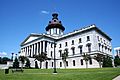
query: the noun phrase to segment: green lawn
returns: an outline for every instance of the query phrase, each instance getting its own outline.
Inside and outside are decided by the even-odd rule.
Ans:
[[[99,68],[97,69],[57,69],[58,74],[52,74],[53,70],[54,69],[41,69],[43,70],[39,69],[24,69],[24,72],[23,73],[19,72],[12,73],[10,69],[9,71],[9,74],[5,74],[4,71],[5,70],[0,70],[0,80],[111,80],[115,77],[119,75],[120,75],[120,68]]]

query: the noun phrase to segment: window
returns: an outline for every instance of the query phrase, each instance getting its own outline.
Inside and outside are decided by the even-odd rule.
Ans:
[[[59,48],[61,48],[61,46],[63,45],[59,44]]]
[[[80,54],[82,54],[82,46],[80,46]]]
[[[97,36],[98,42],[99,40],[99,36]]]
[[[66,61],[66,66],[68,66],[68,61]]]
[[[56,22],[56,20],[53,21]]]
[[[89,43],[88,48],[88,52],[91,52],[91,45]]]
[[[59,50],[60,56],[61,58],[62,56],[62,50]]]
[[[52,68],[53,66],[53,61],[52,63]]]
[[[60,62],[60,67],[62,67],[62,62]]]
[[[75,66],[75,60],[73,60],[73,66]]]
[[[54,34],[57,34],[57,28],[54,28]]]
[[[100,50],[101,44],[99,43],[98,42],[99,48],[99,52]]]
[[[73,47],[71,48],[73,55],[75,55],[75,47]]]
[[[87,36],[87,41],[90,41],[90,36]]]
[[[83,59],[79,60],[81,61],[81,65],[83,65]]]
[[[64,50],[67,54],[68,56],[68,49],[67,48]]]
[[[92,59],[90,57],[89,64],[92,65]]]
[[[105,40],[104,39],[104,44],[106,44]]]
[[[79,43],[82,43],[82,39],[80,37],[79,39]]]
[[[100,39],[102,43],[102,38],[100,38]]]
[[[103,48],[104,46],[102,44],[102,51],[103,53]]]
[[[67,46],[67,42],[65,42],[65,46]]]
[[[50,32],[51,35],[51,29],[49,30]]]
[[[74,45],[74,40],[72,40],[72,45]]]
[[[53,55],[52,56],[53,52],[51,51],[51,58]]]

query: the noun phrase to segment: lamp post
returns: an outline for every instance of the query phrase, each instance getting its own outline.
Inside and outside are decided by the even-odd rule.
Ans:
[[[56,68],[56,54],[55,53],[56,43],[54,41],[54,69],[53,73],[57,73]]]

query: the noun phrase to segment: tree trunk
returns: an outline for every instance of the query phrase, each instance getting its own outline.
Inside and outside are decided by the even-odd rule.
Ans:
[[[88,68],[88,61],[84,61],[86,62],[86,68]]]
[[[40,70],[42,67],[42,62],[40,60]]]
[[[99,66],[101,69],[101,61],[99,61]]]
[[[21,69],[23,69],[23,64],[22,62]]]
[[[62,61],[64,62],[64,66],[66,70],[66,61]]]

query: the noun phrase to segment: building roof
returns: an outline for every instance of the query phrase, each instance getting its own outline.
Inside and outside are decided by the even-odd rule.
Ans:
[[[106,34],[98,28],[97,28],[95,24],[82,28],[78,30],[76,30],[72,32],[66,34],[62,36],[57,37],[51,36],[53,35],[43,34],[39,34],[33,33],[28,36],[21,44],[21,46],[25,44],[26,44],[26,42],[32,42],[39,39],[44,38],[42,37],[46,38],[44,37],[51,39],[51,40],[55,40],[59,41],[59,40],[67,38],[78,34],[83,33],[88,31],[95,30],[103,36],[107,38],[107,39],[111,41],[112,39]],[[31,41],[27,39],[31,38],[29,37],[34,37]],[[28,40],[29,41],[27,41],[27,40]],[[32,40],[33,40],[34,41],[32,41]]]
[[[111,41],[112,39],[106,34],[97,27],[96,26],[94,23],[93,25],[92,25],[85,27],[82,28],[78,30],[74,30],[74,31],[66,34],[59,38],[60,39],[61,39],[75,35],[81,33],[86,32],[91,30],[95,30],[101,34],[101,35],[105,37],[109,40]]]
[[[59,21],[57,17],[58,17],[58,14],[57,13],[53,13],[52,15],[53,17],[51,21],[49,21],[49,23],[47,27],[46,26],[46,31],[47,31],[52,28],[60,28],[63,32],[65,29],[63,25],[62,25],[61,21]]]

